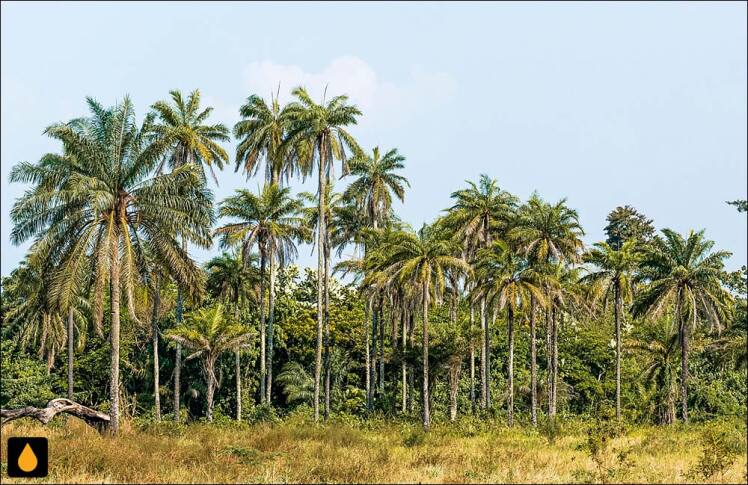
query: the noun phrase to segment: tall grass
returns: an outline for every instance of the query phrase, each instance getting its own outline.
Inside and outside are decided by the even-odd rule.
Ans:
[[[694,482],[746,483],[745,425],[735,423],[664,427],[636,427],[606,438],[604,447],[593,447],[600,456],[591,454],[589,443],[596,439],[584,424],[566,427],[553,435],[526,428],[509,429],[498,423],[477,427],[469,418],[454,425],[436,424],[430,433],[424,434],[414,424],[382,422],[368,425],[338,422],[325,425],[315,425],[303,419],[292,419],[273,424],[238,425],[176,424],[169,423],[140,425],[126,422],[120,435],[114,438],[99,435],[80,421],[59,418],[47,428],[30,421],[16,421],[3,427],[2,454],[2,483],[29,483],[33,480],[8,479],[5,446],[8,436],[46,436],[49,440],[49,477],[36,482],[141,482],[212,483],[245,482],[298,483],[340,482],[432,482],[436,483],[505,482]],[[731,431],[738,441],[729,457],[730,465],[719,474],[708,478],[693,473],[703,453],[705,429],[715,426]]]

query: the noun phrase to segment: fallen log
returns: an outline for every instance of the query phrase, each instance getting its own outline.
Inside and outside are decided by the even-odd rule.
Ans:
[[[100,412],[64,398],[52,399],[44,408],[38,408],[31,406],[11,410],[9,409],[0,409],[1,424],[3,425],[13,420],[25,417],[30,417],[35,419],[46,425],[58,414],[63,413],[67,413],[85,421],[89,425],[96,428],[99,432],[103,432],[107,427],[110,421],[110,415]]]

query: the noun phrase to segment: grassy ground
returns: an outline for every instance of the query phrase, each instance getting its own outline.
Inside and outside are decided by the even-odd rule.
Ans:
[[[608,440],[590,439],[585,426],[568,426],[558,434],[464,421],[456,425],[436,425],[428,435],[422,434],[414,424],[381,423],[367,426],[340,423],[318,426],[299,420],[291,420],[278,424],[223,426],[196,424],[185,426],[168,424],[133,427],[126,424],[120,436],[113,438],[99,435],[80,421],[59,419],[48,428],[27,420],[16,421],[3,427],[2,452],[2,483],[29,483],[33,480],[8,479],[6,442],[8,436],[46,436],[49,440],[49,477],[38,482],[167,482],[188,483],[263,482],[459,482],[647,482],[654,483],[699,482],[746,483],[745,428],[731,423],[722,427],[738,437],[738,448],[720,441],[705,441],[712,426],[696,425],[689,427],[637,427],[628,429],[624,435]],[[729,450],[716,457],[702,451],[721,447]],[[698,470],[714,473],[709,478]]]

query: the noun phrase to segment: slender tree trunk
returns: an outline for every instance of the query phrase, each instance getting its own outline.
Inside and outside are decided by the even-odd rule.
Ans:
[[[416,398],[415,391],[415,370],[413,365],[411,365],[409,370],[408,383],[408,392],[409,398],[408,403],[409,409],[409,413],[412,413],[414,409],[414,402]],[[414,325],[415,325],[414,318],[415,309],[414,307],[410,313],[409,311],[409,321],[408,334],[409,346],[413,349]]]
[[[487,402],[486,389],[487,391],[487,376],[486,354],[487,344],[486,345],[487,330],[486,332],[487,324],[486,303],[484,298],[481,298],[480,303],[481,340],[481,399],[480,406],[485,409]]]
[[[457,399],[462,362],[461,361],[462,356],[458,356],[450,363],[449,376],[449,381],[450,391],[449,389],[450,405],[449,409],[450,417],[450,421],[455,422],[457,415]]]
[[[619,284],[615,283],[614,291],[615,295],[615,303],[614,307],[615,317],[615,328],[616,350],[616,417],[619,422],[621,419],[621,350],[621,294]]]
[[[268,257],[269,261],[269,298],[268,305],[267,328],[266,363],[265,367],[266,375],[266,402],[272,404],[271,398],[272,394],[273,369],[272,369],[274,346],[274,317],[275,295],[275,284],[276,274],[275,257],[272,245],[269,245]]]
[[[320,383],[322,367],[323,328],[324,322],[324,290],[326,283],[324,276],[324,254],[326,219],[326,197],[325,193],[326,179],[326,165],[327,160],[325,143],[321,139],[319,143],[318,180],[318,213],[317,234],[318,238],[317,245],[318,258],[317,277],[317,340],[315,361],[314,388],[314,418],[315,422],[319,422],[320,408]]]
[[[370,366],[371,364],[370,373],[370,382],[369,387],[372,407],[373,409],[377,387],[376,385],[377,381],[377,370],[376,366],[377,362],[377,340],[378,318],[378,304],[376,296],[372,301],[371,314],[372,321],[371,322],[371,345]]]
[[[117,236],[113,244],[110,267],[111,315],[110,341],[111,345],[110,388],[110,429],[112,434],[116,434],[119,430],[120,407],[119,384],[120,340],[120,272],[119,249],[119,240]]]
[[[175,358],[174,381],[174,418],[176,422],[180,422],[181,369],[182,347],[178,341],[175,346]],[[182,323],[184,308],[184,292],[180,285],[178,288],[176,315],[176,325],[178,326]],[[182,236],[182,248],[186,253],[187,249],[187,240]]]
[[[405,358],[405,353],[407,349],[407,311],[404,307],[401,312],[402,336],[402,354],[403,356],[401,364],[402,382],[402,414],[405,414],[407,410],[407,400],[408,396],[407,387],[407,366]]]
[[[72,303],[68,311],[67,334],[67,391],[68,399],[73,400],[74,387],[73,378],[73,373],[74,331],[74,316]]]
[[[469,350],[470,368],[470,389],[471,411],[474,414],[476,410],[475,376],[475,350],[472,337],[472,333],[474,326],[474,306],[471,301],[470,306],[470,321],[469,319],[471,334],[471,338]]]
[[[153,361],[153,374],[154,396],[154,409],[156,421],[161,421],[160,396],[160,375],[159,352],[158,346],[159,342],[158,314],[160,306],[160,279],[157,278],[155,286],[153,307],[151,321]]]
[[[425,431],[429,431],[430,425],[429,394],[429,359],[428,313],[429,299],[427,283],[424,281],[423,288],[423,334],[422,338],[423,344],[423,426]]]
[[[265,240],[259,241],[260,249],[260,340],[260,402],[263,404],[267,402],[266,398],[267,372],[266,362],[267,356],[267,335],[266,328],[267,322],[265,308],[265,283],[267,260],[267,250]]]
[[[365,363],[365,376],[366,398],[366,406],[368,411],[372,411],[371,374],[371,346],[370,323],[369,315],[371,311],[371,299],[369,298],[365,304],[365,332],[366,336]]]
[[[215,382],[214,369],[212,364],[207,370],[207,418],[209,422],[213,422],[213,403],[215,387]]]
[[[537,426],[537,360],[536,337],[536,301],[534,297],[531,297],[530,330],[531,360],[531,419],[533,426]]]
[[[487,409],[491,409],[492,405],[490,384],[491,380],[491,348],[490,329],[495,327],[497,308],[495,306],[492,310],[492,316],[490,326],[487,319],[486,326],[486,337],[485,341],[486,349],[486,405]]]
[[[514,398],[514,371],[513,367],[514,361],[514,314],[511,306],[508,306],[507,313],[508,337],[509,350],[508,363],[508,386],[509,390],[508,403],[508,422],[509,426],[513,426]]]
[[[681,345],[681,381],[680,385],[682,406],[682,415],[684,423],[688,423],[688,392],[687,387],[689,375],[688,370],[688,331],[686,323],[681,312],[682,306],[679,301],[676,310],[676,314],[678,321]],[[680,300],[680,295],[678,295],[679,300]]]
[[[325,392],[324,417],[325,422],[329,419],[330,411],[331,375],[330,334],[329,309],[329,291],[330,257],[329,235],[326,229],[324,251],[325,266],[324,273],[325,284],[324,299],[324,381]]]
[[[235,362],[236,384],[236,420],[240,422],[242,419],[242,404],[241,381],[241,354],[239,348],[235,352]]]
[[[552,375],[551,412],[551,416],[555,418],[557,407],[557,394],[558,372],[558,356],[557,321],[557,308],[554,306],[551,316],[551,323],[552,333],[551,337],[552,351],[552,366],[553,370]]]
[[[551,316],[553,305],[552,300],[545,312],[546,328],[546,337],[547,379],[547,398],[548,416],[552,417],[552,398],[553,374],[552,329]]]
[[[379,306],[379,367],[379,395],[384,397],[384,299],[382,299],[382,302]]]

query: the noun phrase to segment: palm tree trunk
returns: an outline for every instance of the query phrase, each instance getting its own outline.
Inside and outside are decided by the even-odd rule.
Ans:
[[[402,336],[402,355],[403,355],[401,364],[402,382],[402,414],[405,414],[407,410],[407,400],[408,396],[407,381],[407,367],[405,357],[405,353],[407,346],[407,312],[404,307],[401,312]]]
[[[428,359],[429,355],[428,316],[428,312],[429,298],[427,282],[423,282],[423,334],[422,338],[423,352],[423,426],[425,431],[428,431],[430,427],[429,392],[429,363]]]
[[[325,284],[324,293],[324,383],[325,391],[324,418],[325,422],[329,419],[330,411],[331,376],[330,333],[329,310],[329,286],[327,283],[329,279],[330,269],[330,255],[329,236],[326,229],[324,251],[325,266],[324,271]]]
[[[492,404],[491,397],[491,391],[490,387],[491,373],[490,374],[491,366],[490,362],[491,360],[490,333],[490,329],[495,328],[496,316],[497,310],[495,306],[492,311],[492,315],[490,327],[487,319],[486,328],[486,337],[485,341],[486,349],[486,405],[487,409],[491,409]]]
[[[531,297],[530,330],[531,354],[531,419],[533,426],[537,426],[537,360],[536,337],[536,301],[534,297]]]
[[[111,316],[110,340],[111,346],[110,387],[110,429],[112,434],[116,434],[119,429],[119,420],[120,416],[119,401],[119,371],[120,349],[120,272],[119,249],[119,241],[116,237],[112,245],[112,251],[110,267]]]
[[[408,392],[409,398],[408,402],[409,410],[408,408],[409,413],[412,413],[414,408],[415,392],[415,371],[412,364],[409,371],[408,382]],[[409,314],[408,338],[410,347],[413,348],[414,324],[414,319],[415,307]]]
[[[213,422],[213,404],[215,385],[215,381],[214,370],[213,365],[209,365],[207,369],[207,418],[209,422]]]
[[[365,377],[366,399],[366,406],[368,411],[372,410],[371,388],[371,347],[370,324],[369,314],[371,310],[371,299],[369,299],[365,304],[365,332],[366,336],[365,351]]]
[[[681,382],[680,384],[681,390],[682,412],[683,422],[688,424],[688,399],[687,384],[689,376],[688,369],[688,331],[685,320],[681,313],[682,306],[679,300],[676,310],[676,318],[678,319],[681,347]]]
[[[161,421],[160,398],[160,370],[158,344],[159,340],[158,313],[160,306],[160,281],[158,278],[155,286],[153,307],[151,319],[152,342],[153,360],[153,374],[154,396],[154,409],[156,421]]]
[[[553,302],[551,300],[549,307],[545,310],[546,330],[546,351],[547,383],[547,398],[548,416],[550,417],[552,413],[552,390],[553,380],[552,347],[552,332],[551,315],[553,306]]]
[[[265,280],[267,260],[267,252],[264,240],[259,242],[260,248],[260,403],[266,403],[266,381],[267,377],[266,358],[266,323],[265,300]]]
[[[473,329],[474,325],[474,305],[470,303],[470,321],[471,338],[469,350],[470,368],[470,389],[471,411],[474,414],[476,410],[475,376],[475,351],[473,343],[472,334]]]
[[[551,410],[551,416],[555,418],[557,407],[557,394],[558,372],[558,337],[557,314],[557,310],[554,306],[551,317],[552,333],[551,344],[552,342],[552,365],[553,369],[552,376],[552,397],[551,401],[552,405]]]
[[[379,306],[379,318],[377,319],[379,324],[379,391],[379,395],[384,398],[384,299],[382,299],[382,302]]]
[[[459,388],[459,382],[462,362],[461,361],[461,355],[450,362],[449,375],[449,390],[450,404],[449,408],[450,422],[455,422],[457,415],[457,396]]]
[[[241,383],[241,358],[240,351],[238,348],[235,352],[235,362],[236,384],[236,420],[241,422],[242,418],[242,406]]]
[[[326,149],[324,141],[320,139],[318,150],[319,150],[318,173],[318,213],[317,234],[318,238],[317,245],[318,258],[317,277],[317,340],[315,361],[314,394],[314,418],[315,422],[319,421],[320,378],[321,378],[324,313],[323,302],[324,294],[324,290],[326,283],[324,276],[324,252],[326,220],[326,206],[325,187],[326,183],[325,170],[327,163]]]
[[[181,367],[182,347],[180,342],[177,342],[175,348],[174,390],[174,418],[176,422],[180,422],[180,402],[181,384],[180,380],[181,376]],[[184,297],[183,290],[180,285],[178,288],[176,315],[176,322],[177,326],[180,325],[183,319],[184,305]],[[182,248],[186,253],[187,249],[187,240],[182,236]]]
[[[614,307],[615,317],[615,328],[616,350],[616,417],[619,422],[621,418],[621,337],[621,294],[619,285],[616,282],[614,287],[615,299],[615,303]]]
[[[378,303],[376,297],[372,300],[371,315],[371,347],[370,364],[371,366],[369,376],[370,374],[370,382],[369,387],[371,404],[373,408],[375,398],[377,378],[377,370],[376,366],[377,358],[377,347]]]
[[[509,390],[508,403],[508,423],[510,427],[513,426],[514,396],[514,388],[513,384],[514,380],[514,373],[513,369],[514,359],[514,330],[513,326],[514,322],[514,314],[511,306],[508,306],[507,318],[508,332],[509,355],[508,358],[508,386]]]
[[[74,344],[73,346],[74,338],[74,322],[72,303],[68,311],[67,334],[67,391],[68,399],[73,400],[74,385],[73,380],[73,354]]]
[[[486,303],[484,298],[481,298],[480,303],[481,340],[481,399],[480,406],[485,409],[487,402],[486,389],[487,391],[487,376],[486,355],[487,343],[486,345],[487,331],[486,332],[487,324]]]
[[[268,305],[267,328],[266,363],[266,402],[271,404],[273,372],[272,366],[274,349],[274,316],[275,294],[275,287],[276,271],[274,254],[272,245],[269,245],[268,255],[269,263],[269,298]]]

